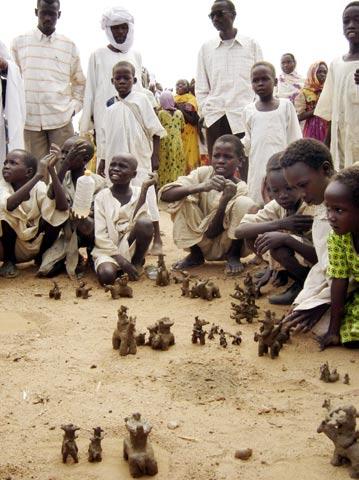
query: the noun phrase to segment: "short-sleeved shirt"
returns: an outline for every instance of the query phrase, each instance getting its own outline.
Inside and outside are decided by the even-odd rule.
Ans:
[[[350,232],[344,235],[338,235],[332,232],[328,238],[328,247],[329,265],[327,271],[327,275],[332,278],[344,279],[347,278],[352,278],[357,281],[359,281],[359,255],[356,251],[353,242],[352,235]]]

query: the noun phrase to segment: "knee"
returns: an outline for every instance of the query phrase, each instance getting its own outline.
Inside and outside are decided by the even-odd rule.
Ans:
[[[136,221],[135,225],[135,229],[136,235],[137,237],[137,232],[143,239],[143,237],[148,238],[152,238],[154,232],[154,228],[152,220],[149,218],[141,218]]]
[[[99,281],[102,286],[107,285],[113,285],[118,275],[118,268],[113,264],[108,262],[100,265],[99,266],[97,270],[97,276]]]
[[[292,250],[286,247],[283,246],[270,250],[270,254],[274,260],[280,262],[291,257],[293,257],[294,254]]]

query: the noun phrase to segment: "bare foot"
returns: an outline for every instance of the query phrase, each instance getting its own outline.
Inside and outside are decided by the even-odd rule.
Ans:
[[[183,259],[176,262],[172,265],[172,269],[175,270],[180,270],[180,271],[195,267],[204,264],[204,260],[203,256],[201,257],[195,255],[191,253]]]
[[[247,265],[250,266],[254,265],[255,266],[261,265],[263,262],[263,258],[261,256],[257,255],[255,257],[247,262]]]
[[[225,274],[229,276],[234,276],[238,275],[243,272],[244,268],[245,268],[238,257],[229,257],[226,264],[225,269]]]
[[[19,271],[14,263],[9,261],[5,261],[0,269],[0,276],[10,279],[10,278],[14,278],[18,276],[20,272]]]

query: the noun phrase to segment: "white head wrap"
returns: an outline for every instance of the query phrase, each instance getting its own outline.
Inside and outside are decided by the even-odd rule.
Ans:
[[[101,26],[103,30],[105,30],[108,39],[111,45],[115,48],[125,53],[129,51],[132,46],[134,38],[134,18],[127,10],[122,7],[113,7],[104,11],[101,21]],[[125,42],[120,44],[116,42],[113,35],[110,27],[117,25],[124,24],[124,23],[128,24],[129,30]]]

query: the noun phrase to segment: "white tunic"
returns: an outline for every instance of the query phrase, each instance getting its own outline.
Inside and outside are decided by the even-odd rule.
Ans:
[[[335,168],[339,169],[350,166],[354,163],[359,161],[359,85],[355,85],[354,74],[359,67],[359,61],[344,61],[341,57],[336,59],[331,63],[323,89],[315,110],[315,115],[331,122],[331,151]]]
[[[279,99],[279,105],[276,110],[268,111],[259,111],[253,102],[244,108],[245,135],[244,142],[246,153],[249,157],[248,183],[249,195],[257,204],[263,203],[261,192],[262,183],[266,173],[266,166],[269,159],[272,155],[283,150],[292,142],[303,137],[294,106],[288,99]]]

